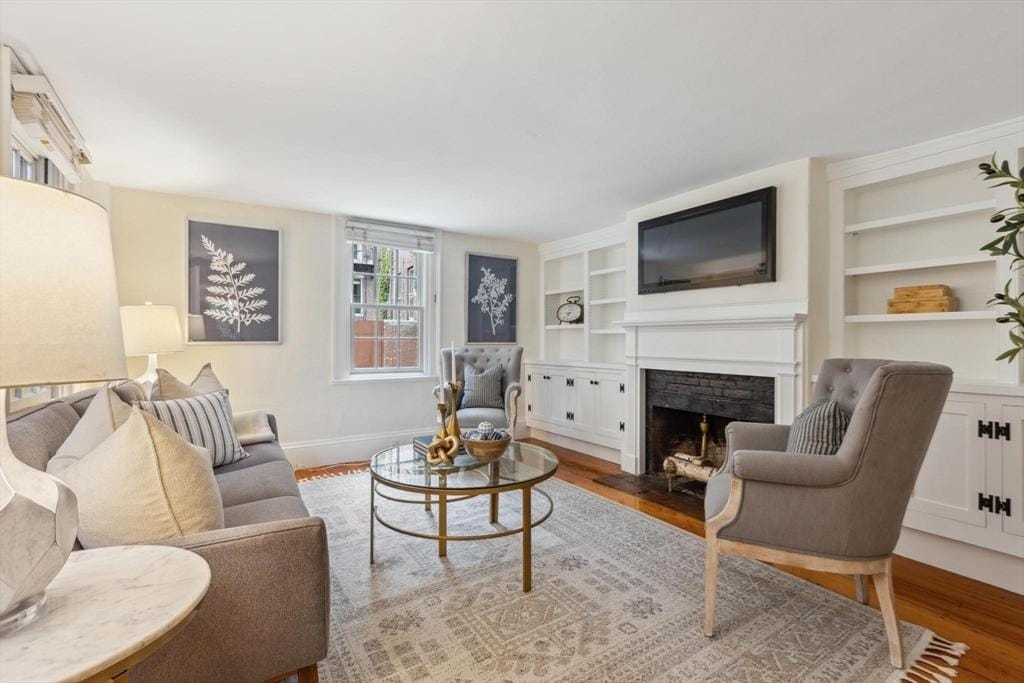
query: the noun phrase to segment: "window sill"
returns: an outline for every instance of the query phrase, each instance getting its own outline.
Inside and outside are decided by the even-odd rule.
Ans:
[[[432,382],[437,385],[439,378],[435,375],[430,375],[422,373],[367,373],[365,374],[356,374],[350,375],[344,378],[331,380],[331,384],[353,384],[376,383],[409,382]]]

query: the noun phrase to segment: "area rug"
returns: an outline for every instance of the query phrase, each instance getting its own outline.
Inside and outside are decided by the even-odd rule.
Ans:
[[[376,564],[369,564],[369,474],[363,473],[300,482],[301,492],[312,514],[324,517],[328,529],[332,581],[331,634],[328,656],[319,666],[324,683],[380,681],[605,681],[610,683],[678,681],[941,681],[953,675],[964,646],[947,642],[917,625],[901,624],[907,662],[915,663],[910,675],[892,670],[880,612],[760,563],[727,555],[720,560],[716,637],[702,636],[704,548],[702,538],[553,478],[539,486],[554,499],[554,513],[533,535],[533,592],[521,593],[519,535],[494,540],[448,543],[448,558],[438,558],[436,542],[404,536],[376,525]],[[449,505],[449,533],[479,533],[489,531],[486,496]],[[436,520],[421,506],[377,500],[382,517],[406,527],[429,532]],[[501,522],[515,527],[520,514],[518,494],[503,494]],[[534,515],[539,517],[546,506],[543,497],[534,495]]]

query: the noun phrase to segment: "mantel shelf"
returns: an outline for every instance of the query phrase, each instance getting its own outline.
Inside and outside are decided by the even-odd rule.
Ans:
[[[974,254],[970,255],[945,257],[868,266],[845,268],[845,276],[853,276],[902,271],[982,263],[994,261],[996,257],[983,254]]]
[[[896,314],[870,314],[848,315],[843,319],[847,323],[886,323],[893,322],[897,323],[939,321],[974,320],[994,320],[998,314],[996,310],[981,310],[977,311],[940,312],[926,313]]]
[[[876,230],[887,229],[955,216],[988,211],[994,211],[997,205],[994,199],[982,201],[967,203],[904,215],[846,225],[844,231],[848,234],[854,234]]]
[[[625,272],[626,268],[625,266],[616,266],[612,267],[591,270],[590,273],[591,276],[598,276],[622,272]]]

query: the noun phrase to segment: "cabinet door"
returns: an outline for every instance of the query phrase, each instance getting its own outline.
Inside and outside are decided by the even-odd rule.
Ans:
[[[575,376],[567,370],[552,370],[545,373],[546,383],[549,387],[548,419],[553,423],[572,425],[576,406]]]
[[[1009,514],[1002,513],[1002,529],[1005,533],[1020,537],[1024,535],[1024,439],[1022,433],[1024,426],[1024,406],[994,402],[988,418],[997,421],[1000,426],[1009,425],[1009,441],[1005,437],[989,440],[989,447],[996,451],[1001,466],[1002,484],[1000,498],[1009,502]]]
[[[988,515],[978,507],[978,494],[986,491],[986,443],[978,435],[978,422],[985,416],[985,400],[948,400],[944,408],[918,477],[908,509],[953,522],[985,528]]]
[[[528,392],[528,419],[532,417],[540,420],[550,420],[549,414],[550,408],[550,384],[545,380],[546,375],[544,370],[539,368],[531,368],[528,372],[527,378]]]
[[[597,387],[597,380],[588,375],[577,375],[574,382],[575,394],[575,409],[573,413],[574,418],[571,423],[578,429],[591,433],[598,424],[599,410]]]
[[[626,401],[625,386],[623,378],[616,376],[606,376],[597,378],[596,390],[597,406],[596,428],[599,434],[613,438],[623,438],[625,430],[626,413]]]

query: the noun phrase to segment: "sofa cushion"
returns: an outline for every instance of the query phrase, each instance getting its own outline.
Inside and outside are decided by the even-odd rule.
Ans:
[[[131,406],[126,403],[108,386],[97,393],[67,439],[63,442],[47,465],[46,471],[60,478],[62,470],[76,462],[90,452],[107,438],[128,419],[132,412]]]
[[[264,499],[285,496],[300,496],[299,490],[290,463],[277,460],[241,470],[226,472],[216,471],[215,475],[224,507],[229,507]]]
[[[273,441],[249,445],[245,447],[245,451],[249,454],[246,458],[229,464],[215,467],[215,474],[219,474],[241,470],[271,462],[279,461],[288,462],[286,456],[278,441]]]
[[[196,445],[209,449],[214,467],[237,461],[248,456],[239,443],[233,427],[232,414],[226,391],[220,391],[188,398],[152,401],[140,401],[137,405],[140,409],[154,416],[163,422],[188,441]]]
[[[186,384],[164,369],[157,369],[157,379],[154,384],[151,393],[151,400],[168,400],[193,397],[209,393],[226,390],[213,371],[211,363],[206,363],[200,370],[190,384]]]
[[[36,469],[45,470],[48,461],[72,432],[79,419],[79,414],[70,406],[60,401],[53,401],[13,413],[7,419],[7,433],[12,451],[18,459]]]
[[[154,417],[135,409],[125,423],[91,451],[61,471],[60,475],[78,498],[79,525],[78,538],[85,548],[148,542],[224,528],[224,512],[217,483],[209,465],[209,455],[205,449],[192,445]]]
[[[284,496],[264,499],[225,508],[224,513],[225,527],[229,528],[274,521],[308,517],[309,513],[300,496]]]

